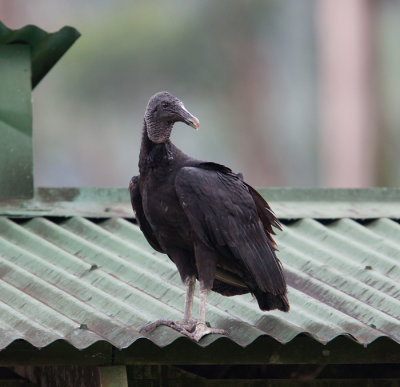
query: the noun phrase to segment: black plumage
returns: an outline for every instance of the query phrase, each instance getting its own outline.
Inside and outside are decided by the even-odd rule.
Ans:
[[[187,289],[184,318],[182,322],[160,320],[147,327],[145,332],[161,324],[166,324],[197,340],[207,333],[226,333],[220,330],[205,326],[205,306],[207,294],[210,290],[230,296],[251,292],[256,298],[261,310],[278,309],[284,311],[289,310],[286,285],[281,264],[275,254],[276,245],[272,237],[273,227],[280,228],[280,224],[267,203],[256,190],[244,182],[242,176],[219,164],[197,160],[183,153],[170,142],[170,133],[175,122],[182,121],[196,129],[200,126],[198,120],[188,112],[177,98],[166,92],[160,92],[151,97],[145,112],[139,167],[140,175],[132,178],[129,186],[132,206],[141,229],[150,245],[159,252],[166,253],[175,264]],[[200,309],[198,321],[191,320],[195,278],[200,282]]]

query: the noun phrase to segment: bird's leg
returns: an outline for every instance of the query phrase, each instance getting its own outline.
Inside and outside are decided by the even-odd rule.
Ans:
[[[196,279],[193,275],[192,277],[188,277],[185,282],[186,288],[185,306],[184,309],[184,320],[182,321],[187,322],[192,321],[192,315],[193,303],[194,295],[196,284]]]
[[[224,335],[228,335],[226,331],[222,329],[212,328],[207,326],[205,318],[206,304],[207,297],[209,292],[209,289],[205,287],[203,282],[200,280],[200,298],[199,317],[198,321],[193,332],[190,336],[191,337],[198,342],[202,337],[211,333],[215,333]]]
[[[206,302],[209,290],[204,288],[204,287],[201,282],[200,287],[200,300],[199,313],[199,317],[198,322],[205,325],[206,324],[205,317]]]
[[[190,277],[185,281],[186,291],[184,317],[184,321],[173,321],[160,319],[141,328],[140,333],[147,333],[162,325],[167,326],[193,339],[198,342],[203,336],[213,333],[227,335],[228,333],[222,329],[212,328],[207,326],[205,318],[206,304],[207,296],[210,290],[204,286],[203,282],[200,282],[200,298],[199,317],[198,321],[192,320],[192,311],[195,286],[195,277]]]
[[[162,325],[168,326],[188,336],[195,330],[196,325],[196,321],[192,319],[192,314],[194,294],[196,285],[196,280],[195,276],[188,276],[185,281],[186,291],[184,311],[184,317],[183,321],[176,321],[160,319],[146,325],[140,329],[140,333],[147,333]]]

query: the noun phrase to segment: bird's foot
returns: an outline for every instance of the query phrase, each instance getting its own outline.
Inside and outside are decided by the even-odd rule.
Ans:
[[[140,329],[140,333],[148,333],[152,331],[158,327],[163,325],[172,328],[180,333],[185,335],[197,342],[201,340],[201,338],[209,334],[214,333],[224,335],[228,335],[227,331],[222,329],[212,328],[208,326],[204,323],[198,322],[195,320],[181,321],[177,321],[165,320],[161,319],[154,322],[150,323],[146,325]]]
[[[189,320],[185,321],[186,320],[178,321],[160,319],[146,325],[141,328],[139,332],[142,333],[148,333],[160,326],[167,326],[173,329],[186,335],[187,335],[194,331],[196,326],[197,321],[193,320]]]
[[[195,327],[194,331],[189,334],[188,336],[195,340],[197,342],[198,342],[205,336],[213,333],[215,334],[228,335],[228,332],[222,329],[214,328],[211,327],[205,324],[206,323],[197,322],[195,326]]]

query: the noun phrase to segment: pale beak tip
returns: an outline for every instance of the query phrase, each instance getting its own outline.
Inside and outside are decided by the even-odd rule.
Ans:
[[[199,120],[195,117],[193,117],[191,121],[192,121],[193,127],[197,132],[198,128],[199,130],[200,124]]]

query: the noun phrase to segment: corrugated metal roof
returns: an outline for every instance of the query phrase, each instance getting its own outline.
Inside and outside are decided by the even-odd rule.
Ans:
[[[16,339],[22,339],[40,348],[58,339],[65,340],[77,348],[85,348],[97,341],[104,340],[119,348],[126,348],[143,336],[138,331],[145,323],[159,318],[182,319],[185,291],[175,267],[166,256],[153,251],[134,222],[120,215],[129,207],[126,191],[75,190],[73,196],[69,190],[50,191],[41,191],[36,210],[32,209],[34,202],[4,203],[0,205],[0,274],[0,348],[4,348]],[[281,217],[285,226],[276,238],[280,250],[278,254],[284,265],[289,286],[290,312],[261,312],[252,296],[247,295],[228,298],[212,293],[207,307],[207,319],[213,326],[226,329],[229,333],[229,339],[242,346],[247,346],[264,334],[286,344],[301,332],[324,344],[343,334],[361,344],[368,344],[380,337],[387,337],[400,344],[400,225],[394,218],[382,217],[366,221],[347,218],[316,219],[299,217],[293,212],[287,217]],[[146,337],[155,344],[162,347],[175,342],[182,335],[166,327],[160,327]],[[41,215],[40,210],[47,203],[49,213],[56,202],[70,203],[63,210],[62,216]],[[203,338],[198,345],[207,346],[219,338],[218,334]],[[85,204],[92,216],[71,216],[74,211],[83,211]],[[273,208],[285,208],[285,202],[272,202]],[[336,202],[326,198],[332,214]],[[400,204],[393,199],[391,204],[394,208]],[[296,197],[295,189],[289,196]]]
[[[31,47],[32,69],[32,89],[36,86],[47,73],[64,54],[81,34],[73,28],[66,26],[54,33],[49,33],[33,25],[28,25],[22,28],[15,30],[10,29],[0,22],[0,44],[27,44]]]

